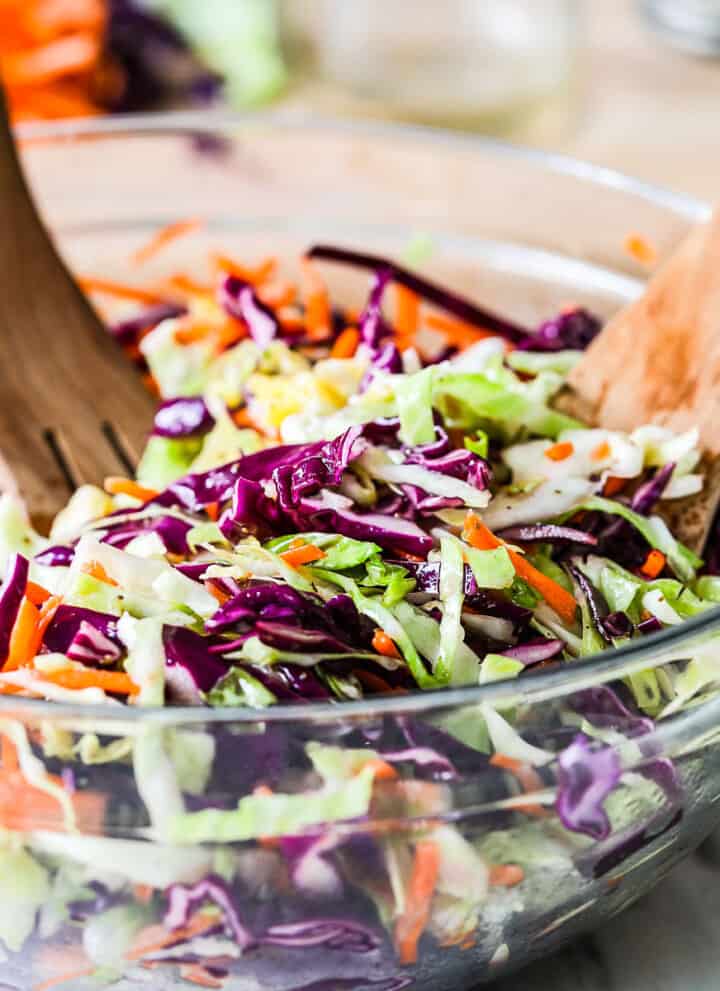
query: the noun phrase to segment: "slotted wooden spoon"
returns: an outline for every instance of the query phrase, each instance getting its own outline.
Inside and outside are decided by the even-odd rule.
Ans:
[[[569,376],[569,391],[560,398],[560,408],[587,422],[610,429],[629,430],[646,423],[657,423],[681,432],[697,425],[704,457],[705,485],[701,494],[666,503],[662,512],[677,538],[701,554],[720,502],[720,209],[706,222],[691,232],[649,282],[642,296],[610,320]]]
[[[59,257],[37,213],[17,157],[4,96],[0,86],[0,491],[18,491],[27,503],[34,524],[43,531],[77,485],[87,481],[101,484],[104,476],[132,471],[151,423],[153,403],[128,359],[108,334]]]

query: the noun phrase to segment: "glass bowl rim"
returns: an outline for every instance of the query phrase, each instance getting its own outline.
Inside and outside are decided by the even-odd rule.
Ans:
[[[0,696],[0,714],[21,713],[29,718],[76,718],[122,723],[182,724],[284,722],[308,722],[430,712],[482,703],[535,703],[611,680],[621,669],[626,672],[642,670],[657,651],[678,647],[704,633],[720,630],[720,607],[620,648],[609,648],[597,654],[517,680],[508,679],[494,683],[414,692],[405,696],[380,696],[354,701],[281,704],[260,710],[242,706],[215,708],[196,706],[131,707],[69,703]],[[126,115],[24,123],[15,128],[19,138],[30,142],[64,140],[73,138],[216,133],[246,125],[305,132],[315,129],[339,133],[362,133],[372,137],[449,145],[525,162],[541,171],[572,177],[600,187],[608,187],[645,200],[694,222],[707,219],[712,208],[701,200],[565,154],[523,147],[492,138],[426,126],[380,121],[344,120],[280,110],[251,113],[215,110]],[[713,701],[697,707],[706,711]]]

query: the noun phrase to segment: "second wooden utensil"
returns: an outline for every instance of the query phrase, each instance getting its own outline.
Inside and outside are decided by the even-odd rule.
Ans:
[[[612,318],[568,377],[571,391],[563,397],[562,408],[584,420],[609,429],[629,430],[646,423],[658,423],[677,431],[698,427],[700,447],[704,454],[705,484],[701,494],[665,504],[663,511],[678,539],[701,554],[720,501],[720,210],[707,223],[696,227],[649,282],[641,297]]]

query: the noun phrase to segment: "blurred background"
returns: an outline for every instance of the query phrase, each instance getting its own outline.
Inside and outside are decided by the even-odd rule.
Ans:
[[[720,0],[467,0],[9,0],[0,0],[0,64],[11,91],[15,120],[218,105],[247,110],[276,105],[298,114],[314,112],[400,119],[485,133],[578,155],[703,197],[714,198],[720,164],[717,119],[720,75]]]

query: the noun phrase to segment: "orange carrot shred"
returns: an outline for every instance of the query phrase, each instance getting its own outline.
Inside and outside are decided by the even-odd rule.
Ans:
[[[132,889],[134,898],[139,902],[145,904],[149,903],[152,899],[154,894],[154,890],[152,886],[147,884],[135,884]]]
[[[77,280],[81,288],[87,292],[95,292],[143,303],[150,305],[164,301],[164,297],[161,293],[115,281],[91,276],[81,276]]]
[[[0,762],[3,774],[14,772],[19,769],[19,765],[17,749],[11,738],[4,733],[0,738]]]
[[[651,579],[657,578],[665,568],[666,562],[666,558],[664,554],[657,549],[651,549],[647,555],[640,569],[643,575]]]
[[[395,941],[400,961],[404,965],[416,963],[418,955],[418,943],[428,923],[433,895],[437,884],[440,865],[440,854],[438,846],[430,840],[422,840],[416,845],[412,872],[408,885],[405,912],[397,921],[395,929]]]
[[[272,308],[277,309],[292,305],[296,300],[298,290],[296,284],[289,282],[277,282],[260,287],[257,292],[258,298],[266,305]]]
[[[591,459],[595,461],[603,461],[608,459],[612,453],[610,445],[607,441],[603,441],[591,451]]]
[[[489,873],[489,885],[494,886],[511,887],[515,886],[523,881],[525,876],[523,868],[521,866],[513,864],[498,864],[491,867]]]
[[[114,476],[110,476],[105,479],[104,484],[105,491],[112,495],[122,494],[130,496],[143,502],[146,502],[156,497],[158,494],[157,490],[142,486],[130,479]]]
[[[131,261],[137,265],[147,262],[165,247],[180,237],[194,232],[203,224],[199,218],[193,218],[175,222],[167,225],[155,233],[146,244],[132,254]]]
[[[560,442],[555,444],[554,444],[545,450],[545,457],[557,462],[565,460],[574,454],[574,445],[570,442]]]
[[[192,322],[185,322],[175,330],[173,336],[176,343],[182,345],[190,345],[205,340],[213,335],[214,328],[207,324]]]
[[[16,670],[20,667],[28,664],[35,655],[31,653],[36,637],[36,632],[39,614],[39,609],[25,596],[22,601],[14,624],[11,633],[8,654],[2,669],[6,672]]]
[[[33,985],[33,991],[49,991],[61,984],[80,979],[92,975],[96,969],[95,965],[93,964],[51,977],[44,981]]]
[[[636,233],[631,233],[625,238],[624,246],[627,253],[636,261],[644,266],[652,266],[657,260],[658,254],[656,248],[645,238],[641,235]]]
[[[305,321],[308,335],[312,341],[324,339],[329,335],[331,327],[331,310],[328,292],[324,282],[309,259],[305,257],[301,261],[302,268],[305,309]]]
[[[41,605],[36,628],[34,641],[32,647],[32,657],[39,653],[45,633],[53,619],[58,608],[62,601],[60,596],[51,596]]]
[[[213,290],[212,286],[208,284],[198,282],[186,273],[176,273],[167,280],[167,284],[170,288],[192,296],[204,296],[212,294]]]
[[[36,606],[40,606],[50,597],[50,593],[43,587],[31,581],[28,581],[26,586],[25,593],[26,597]]]
[[[279,555],[283,560],[287,564],[294,568],[320,560],[326,556],[324,551],[312,544],[307,543],[297,547],[292,547]]]
[[[224,981],[210,973],[206,968],[199,964],[183,964],[180,968],[180,977],[184,980],[192,984],[205,988],[218,989],[224,987]]]
[[[368,762],[364,766],[372,769],[374,774],[374,780],[378,781],[387,780],[394,780],[398,778],[398,772],[393,766],[381,758],[377,758]]]
[[[212,263],[219,272],[228,275],[232,275],[253,286],[258,286],[267,281],[274,273],[277,267],[277,259],[272,257],[265,259],[254,268],[239,263],[225,254],[216,252],[211,255]]]
[[[519,759],[511,757],[503,753],[497,752],[490,757],[489,762],[491,765],[516,773],[520,770],[522,763]]]
[[[97,60],[100,52],[100,39],[79,33],[55,39],[40,47],[3,55],[2,65],[5,85],[11,87],[35,86],[54,81],[63,76],[87,72]]]
[[[220,588],[211,580],[204,581],[204,586],[209,593],[217,600],[220,605],[223,605],[231,598],[230,594],[224,591]]]
[[[83,564],[80,570],[84,573],[97,580],[116,587],[118,583],[108,575],[103,565],[94,559]]]
[[[141,380],[146,389],[156,398],[160,399],[160,390],[157,382],[151,373],[143,373],[141,376]]]
[[[567,625],[574,625],[577,603],[570,593],[555,581],[542,573],[522,556],[497,538],[481,521],[474,513],[468,513],[465,526],[467,541],[474,547],[481,549],[494,549],[501,546],[505,546],[517,575],[525,580],[540,594]]]
[[[171,944],[185,941],[217,926],[217,917],[199,914],[192,917],[185,926],[170,930],[161,925],[155,925],[149,926],[140,932],[130,950],[126,955],[127,959],[134,960],[139,959],[148,954],[156,952]]]
[[[420,323],[420,300],[417,294],[403,285],[395,284],[394,288],[395,304],[395,325],[398,336],[406,340],[411,340],[418,331]]]
[[[339,334],[332,347],[330,353],[330,357],[336,359],[346,359],[351,358],[355,355],[360,339],[359,331],[354,327],[347,327]]]
[[[627,479],[611,476],[606,479],[603,489],[603,496],[610,498],[616,495],[624,489],[627,483]]]
[[[396,658],[400,658],[400,654],[393,640],[386,632],[381,629],[376,629],[372,641],[372,647],[378,653],[384,656]]]
[[[210,520],[214,522],[218,520],[220,513],[220,506],[219,502],[215,501],[210,503],[205,506],[205,511]]]
[[[542,780],[531,765],[499,752],[492,755],[489,760],[490,764],[508,771],[515,776],[525,792],[531,794],[542,789],[543,785]],[[513,809],[537,818],[544,818],[548,816],[548,810],[538,803],[528,802],[521,804],[514,804]]]
[[[71,690],[79,690],[96,687],[114,694],[132,695],[137,694],[139,688],[126,673],[122,672],[93,669],[84,670],[73,668],[48,672],[43,672],[40,681],[50,682],[64,688]]]
[[[448,344],[462,350],[477,342],[490,337],[498,337],[497,333],[484,328],[480,328],[446,316],[442,314],[430,313],[424,317],[425,324],[430,328],[441,332],[445,337]]]

